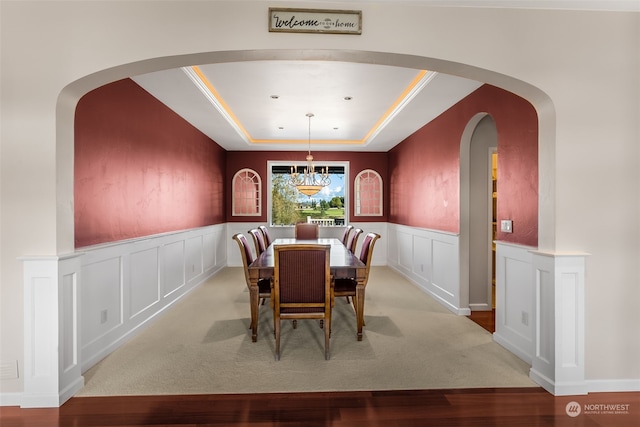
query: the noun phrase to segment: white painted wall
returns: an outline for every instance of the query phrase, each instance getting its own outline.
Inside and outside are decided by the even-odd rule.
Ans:
[[[539,248],[550,253],[589,252],[585,297],[585,372],[590,382],[623,379],[636,387],[640,382],[640,340],[637,335],[640,313],[636,307],[640,297],[640,192],[640,146],[638,139],[640,52],[638,33],[640,15],[636,12],[585,12],[483,8],[427,7],[416,3],[320,2],[286,2],[287,6],[358,9],[364,11],[362,36],[267,33],[266,16],[269,2],[249,1],[179,2],[0,2],[1,69],[0,250],[1,340],[0,361],[13,360],[24,366],[23,256],[59,256],[73,252],[73,114],[78,98],[91,89],[117,79],[162,68],[213,61],[277,58],[363,61],[419,67],[462,76],[500,86],[530,100],[538,112],[540,144]],[[23,378],[0,381],[1,396],[14,396],[24,390]],[[402,255],[403,266],[413,264]]]

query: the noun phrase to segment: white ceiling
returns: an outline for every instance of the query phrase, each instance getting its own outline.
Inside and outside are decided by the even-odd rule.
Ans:
[[[421,70],[382,65],[329,61],[306,61],[275,60],[271,61],[252,61],[199,65],[200,77],[191,66],[132,77],[134,81],[190,123],[227,150],[304,150],[308,149],[310,133],[312,151],[387,151],[480,86],[482,83],[428,71],[415,85]],[[310,123],[306,113],[314,114]]]

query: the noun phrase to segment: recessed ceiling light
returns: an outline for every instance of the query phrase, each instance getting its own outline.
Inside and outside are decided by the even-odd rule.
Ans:
[[[340,128],[338,127],[334,127],[333,130],[337,130]]]
[[[348,101],[352,100],[352,97],[350,96],[346,96],[345,95],[344,100]]]
[[[279,99],[279,95],[271,95],[270,98],[273,99]]]
[[[279,126],[278,128],[279,130],[283,130],[285,128],[283,126]]]

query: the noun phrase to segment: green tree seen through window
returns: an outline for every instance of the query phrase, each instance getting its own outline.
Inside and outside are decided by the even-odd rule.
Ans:
[[[285,175],[279,174],[273,174],[272,179],[272,225],[288,225],[293,224],[301,220],[301,218],[297,209],[297,190],[288,184]]]
[[[269,218],[271,226],[290,226],[298,222],[303,222],[309,220],[323,220],[323,225],[327,226],[332,224],[340,226],[345,224],[345,184],[346,167],[342,165],[333,165],[329,167],[329,172],[331,183],[314,196],[306,196],[299,192],[295,187],[290,184],[289,175],[291,168],[291,164],[284,164],[284,162],[275,162],[269,166],[270,175],[270,213]],[[297,165],[300,170],[305,166]]]

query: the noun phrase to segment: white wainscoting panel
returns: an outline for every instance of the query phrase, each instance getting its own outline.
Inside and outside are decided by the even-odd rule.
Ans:
[[[587,254],[582,253],[574,254],[554,254],[535,251],[532,258],[535,274],[535,293],[538,323],[534,338],[535,348],[530,375],[532,379],[554,395],[570,395],[585,394],[590,390],[585,375],[585,267]]]
[[[496,307],[494,340],[531,365],[533,354],[534,327],[536,320],[534,283],[532,257],[531,253],[532,247],[511,244],[497,241],[496,246]]]
[[[454,313],[462,315],[470,314],[469,307],[461,307],[460,294],[459,236],[455,234],[404,226],[395,224],[387,224],[388,244],[388,265],[403,275]]]
[[[24,366],[21,373],[24,380],[24,389],[19,402],[21,407],[57,407],[61,405],[83,387],[84,383],[80,368],[79,321],[79,315],[77,306],[80,278],[80,259],[74,253],[66,256],[36,257],[22,257],[24,272]]]
[[[169,243],[161,247],[161,254],[163,274],[161,277],[162,289],[162,294],[165,298],[186,284],[185,277],[185,265],[186,261],[185,254],[185,241],[182,240]]]
[[[190,290],[227,265],[226,223],[212,226],[89,247],[65,256],[26,256],[20,258],[24,267],[24,340],[25,365],[22,374],[24,381],[24,390],[21,394],[2,395],[2,402],[10,401],[23,407],[59,407],[85,385],[82,373],[106,356]]]
[[[196,286],[225,266],[227,262],[225,240],[226,236],[226,224],[202,228],[86,248],[82,250],[82,279],[80,296],[82,372],[87,370],[135,334],[138,330]]]
[[[154,247],[148,249],[131,253],[130,258],[130,277],[129,282],[138,285],[130,287],[130,298],[129,311],[131,318],[139,315],[144,315],[144,310],[160,302],[160,295],[158,291],[159,275],[159,247]]]

